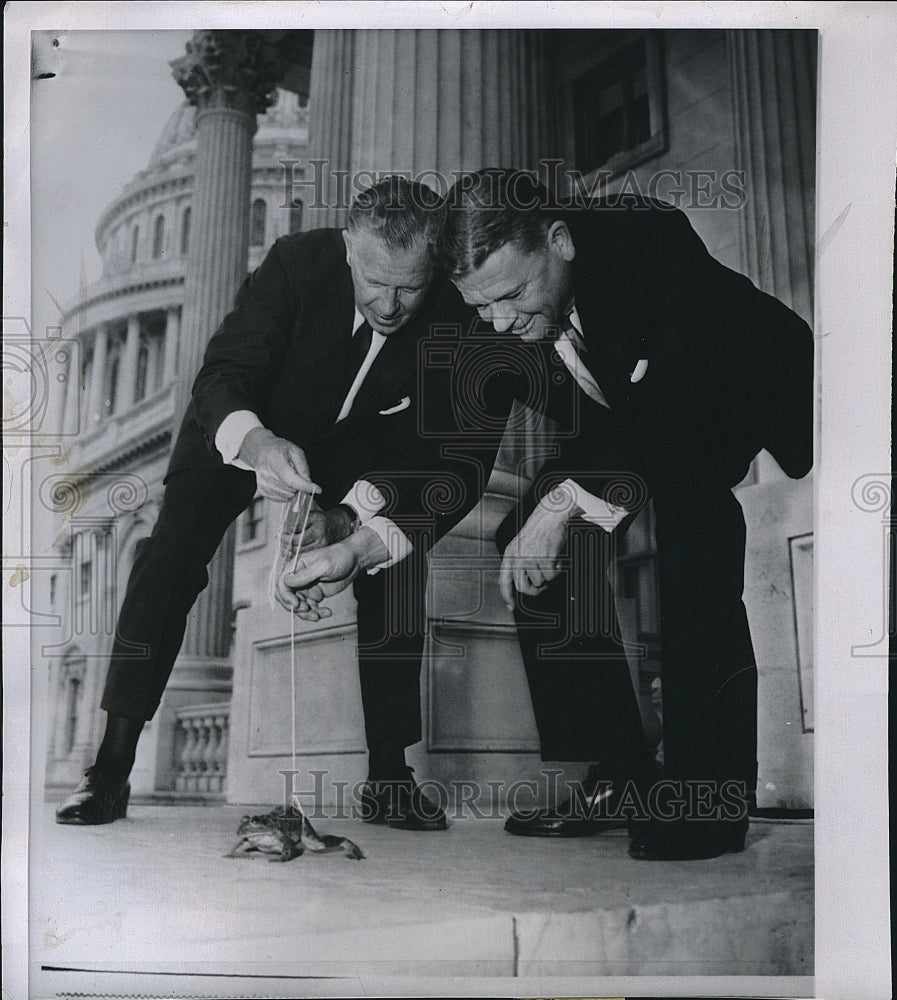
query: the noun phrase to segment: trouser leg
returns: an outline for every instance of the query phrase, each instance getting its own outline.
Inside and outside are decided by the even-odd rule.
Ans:
[[[372,575],[362,574],[354,581],[354,591],[357,602],[358,662],[367,741],[370,748],[387,743],[403,748],[418,742],[422,738],[421,724],[420,674],[425,630],[426,555],[414,554],[387,569]]]
[[[670,778],[745,782],[749,796],[755,791],[757,768],[757,674],[745,607],[743,603],[745,526],[740,505],[728,488],[696,488],[659,490],[654,495],[658,552],[658,577],[660,594],[665,765]]]
[[[597,527],[578,520],[569,523],[563,571],[536,598],[517,594],[514,616],[544,760],[601,762],[604,771],[642,779],[649,771],[650,758],[607,574],[612,552],[613,537]],[[503,524],[497,538],[508,536]]]
[[[119,615],[101,707],[111,714],[150,719],[155,713],[182,643],[189,611],[208,582],[207,568],[228,526],[248,504],[256,490],[255,475],[230,467],[208,470],[189,470],[173,475],[166,486],[159,517],[151,535],[139,543]]]

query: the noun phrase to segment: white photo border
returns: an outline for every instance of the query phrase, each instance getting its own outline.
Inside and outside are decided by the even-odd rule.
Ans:
[[[817,301],[814,327],[819,347],[815,532],[816,824],[816,935],[814,996],[877,999],[891,995],[889,883],[888,754],[888,658],[852,656],[852,647],[874,641],[886,620],[880,581],[885,578],[881,518],[854,503],[854,484],[872,474],[890,486],[890,403],[895,150],[897,146],[897,12],[891,3],[566,3],[326,3],[10,3],[5,12],[4,317],[31,315],[29,155],[30,30],[243,27],[650,27],[818,28],[820,68],[817,191]],[[4,594],[3,951],[4,994],[28,997],[29,678],[26,621]],[[602,991],[646,994],[753,994],[747,977],[691,981],[643,978],[600,980]],[[596,980],[542,981],[464,980],[464,992],[514,996],[594,990]],[[356,987],[368,994],[461,995],[457,983],[363,980]],[[9,481],[4,460],[4,509],[28,511],[27,484]],[[4,554],[20,552],[32,526],[4,521]],[[344,980],[336,991],[354,987]]]

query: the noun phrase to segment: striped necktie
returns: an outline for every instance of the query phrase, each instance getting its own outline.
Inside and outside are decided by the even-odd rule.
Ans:
[[[554,348],[577,383],[586,395],[595,402],[609,409],[611,408],[604,394],[582,360],[579,351],[585,349],[582,343],[581,335],[572,322],[568,328],[563,332],[555,343]]]

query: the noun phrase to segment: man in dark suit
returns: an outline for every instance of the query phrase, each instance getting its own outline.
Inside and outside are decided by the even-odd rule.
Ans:
[[[234,308],[210,342],[169,464],[162,507],[152,536],[140,542],[118,622],[102,704],[108,715],[105,735],[96,760],[73,795],[56,811],[59,823],[100,824],[125,816],[129,787],[127,783],[140,731],[156,710],[182,642],[189,610],[209,579],[206,568],[228,526],[257,493],[284,502],[301,490],[317,493],[305,540],[312,547],[352,536],[359,563],[370,571],[355,577],[361,688],[369,755],[369,775],[363,798],[369,819],[404,829],[441,830],[447,826],[443,811],[421,795],[405,762],[404,749],[420,739],[419,671],[423,637],[423,553],[432,540],[453,525],[481,494],[479,481],[466,493],[469,474],[455,476],[457,503],[428,517],[407,489],[385,519],[380,512],[385,500],[364,472],[384,467],[408,469],[417,448],[418,345],[434,324],[461,329],[473,316],[447,281],[434,281],[430,250],[439,199],[430,189],[392,177],[359,195],[349,212],[347,231],[322,230],[281,238],[239,290]],[[401,595],[405,628],[386,627],[389,595]],[[281,601],[309,618],[320,613],[281,590]],[[428,392],[428,406],[451,408],[450,396]]]
[[[756,670],[743,598],[745,524],[733,491],[760,450],[766,448],[791,478],[804,477],[812,466],[813,340],[808,326],[786,307],[710,256],[682,212],[643,201],[616,207],[591,202],[563,208],[527,174],[494,169],[463,177],[450,192],[436,255],[465,299],[496,330],[525,343],[552,342],[572,389],[553,416],[568,424],[555,456],[499,530],[501,591],[515,613],[544,759],[596,762],[576,799],[553,812],[511,815],[505,827],[514,834],[563,837],[592,834],[629,818],[631,856],[642,859],[704,858],[743,848],[756,777]],[[650,497],[654,501],[661,619],[665,781],[655,782],[602,560],[592,558],[610,532],[625,530],[633,512]],[[611,608],[604,625],[588,626],[591,611]]]

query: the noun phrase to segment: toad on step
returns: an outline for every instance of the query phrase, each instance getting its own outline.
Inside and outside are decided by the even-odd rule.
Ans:
[[[349,859],[361,859],[365,856],[355,843],[346,838],[327,835],[320,837],[304,814],[277,809],[265,815],[244,815],[237,830],[239,839],[225,856],[229,858],[247,857],[255,853],[271,854],[269,861],[286,862],[305,853],[322,854],[341,852]]]

